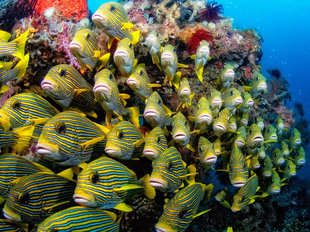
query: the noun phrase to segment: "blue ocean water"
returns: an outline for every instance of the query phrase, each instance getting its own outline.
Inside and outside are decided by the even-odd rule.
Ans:
[[[292,101],[287,103],[290,108],[294,108],[294,102],[302,102],[305,113],[305,118],[310,121],[310,85],[309,74],[310,48],[309,44],[310,30],[309,24],[310,20],[310,1],[306,0],[272,0],[274,1],[263,0],[259,1],[255,0],[249,0],[245,1],[241,0],[218,0],[217,2],[223,5],[224,9],[223,15],[233,18],[233,26],[237,29],[243,29],[253,28],[261,35],[264,41],[262,45],[263,55],[261,63],[264,76],[268,76],[267,70],[274,69],[279,69],[281,73],[288,81],[290,85],[289,89],[292,97]],[[95,12],[101,4],[108,1],[88,0],[89,8],[91,12]],[[306,178],[310,178],[310,165],[308,161],[305,166],[299,171],[300,176]],[[309,152],[310,148],[308,145],[307,151]]]

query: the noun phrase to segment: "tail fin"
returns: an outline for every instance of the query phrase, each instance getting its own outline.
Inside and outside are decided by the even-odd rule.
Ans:
[[[20,69],[18,70],[18,74],[16,78],[20,79],[21,78],[25,75],[27,67],[28,67],[29,59],[29,54],[26,55],[22,58],[21,59],[15,67],[16,68]]]
[[[145,176],[140,179],[144,184],[145,185],[144,190],[145,188],[145,194],[148,198],[153,199],[155,198],[156,193],[154,187],[152,187],[149,183],[150,176],[151,175],[147,174]]]
[[[11,39],[11,34],[8,32],[1,30],[0,31],[0,38],[1,42],[5,42],[9,41],[10,37]]]
[[[18,139],[16,144],[12,147],[19,153],[25,153],[25,151],[27,151],[28,146],[29,148],[30,143],[35,127],[34,125],[31,125],[29,126],[18,128],[12,131],[18,135]]]
[[[17,57],[21,59],[25,58],[24,57],[25,51],[25,45],[30,29],[29,29],[26,31],[13,41],[17,42],[18,46],[18,50],[16,54],[14,55]]]

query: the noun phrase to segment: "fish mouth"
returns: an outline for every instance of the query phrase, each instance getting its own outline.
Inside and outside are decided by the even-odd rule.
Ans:
[[[51,82],[45,81],[43,80],[41,83],[41,87],[43,90],[50,89],[55,89],[55,84],[54,86]]]
[[[182,142],[187,140],[187,136],[188,137],[185,133],[178,132],[180,133],[176,133],[172,136],[175,141],[182,141]]]
[[[205,163],[208,164],[215,164],[217,160],[217,156],[211,156],[205,159],[204,160]]]
[[[191,92],[190,89],[186,88],[185,88],[181,90],[180,93],[181,95],[185,95],[189,96]]]
[[[240,97],[239,97],[235,99],[234,98],[233,103],[237,104],[241,104],[243,101],[244,100]]]
[[[163,225],[163,227],[156,225],[155,226],[156,232],[176,232],[178,231],[171,228],[167,228],[167,225]]]
[[[296,163],[299,165],[304,165],[305,164],[305,160],[300,160]]]
[[[262,83],[258,85],[258,88],[262,90],[268,89],[267,88],[267,84],[266,83]]]
[[[212,103],[211,101],[212,105],[216,106],[220,106],[221,108],[222,103],[222,99],[218,98],[214,98],[216,99],[213,99]]]
[[[201,122],[205,121],[209,123],[211,122],[211,116],[208,114],[202,114],[200,115],[199,115],[197,119],[199,119],[197,120]]]
[[[290,176],[296,176],[296,172],[292,172],[291,174],[290,172]]]
[[[160,115],[159,114],[156,110],[150,109],[149,110],[145,110],[144,113],[144,117],[149,118],[156,118]]]
[[[260,153],[259,155],[258,153],[259,158],[263,159],[267,156],[266,155],[265,153]]]
[[[36,153],[40,154],[41,155],[45,155],[43,156],[48,157],[50,156],[58,153],[58,149],[54,147],[50,146],[46,144],[38,143],[36,146]]]
[[[255,165],[254,164],[253,168],[256,169],[260,168],[260,164],[259,163]]]
[[[94,23],[102,22],[106,21],[104,15],[99,13],[94,13],[92,17],[92,21],[94,21]]]
[[[74,194],[73,197],[74,200],[77,204],[90,207],[95,207],[98,205],[94,202],[93,202],[90,200],[78,194]]]
[[[174,58],[173,54],[169,53],[170,52],[166,52],[161,55],[161,60],[171,60],[172,59],[173,60]]]
[[[154,150],[150,149],[144,149],[143,151],[143,155],[149,158],[155,159],[158,155],[157,154]]]
[[[110,148],[106,146],[105,151],[107,154],[113,157],[120,157],[121,156],[121,152],[120,151],[116,149]]]
[[[137,80],[132,78],[128,78],[126,82],[129,86],[131,86],[138,85],[138,81]]]
[[[272,194],[276,194],[280,193],[281,190],[278,188],[274,189],[272,189],[271,192]]]
[[[225,73],[225,76],[228,77],[234,77],[235,73],[232,69],[228,69]]]
[[[261,128],[262,131],[264,128],[264,123],[260,123],[259,122],[258,127]]]
[[[281,165],[285,162],[284,158],[279,158],[281,159],[278,159],[276,163],[278,164],[276,165]]]
[[[230,129],[234,131],[238,130],[237,129],[237,127],[234,123],[234,125],[229,125]]]
[[[270,138],[270,140],[277,140],[278,138],[278,136],[276,135],[272,135]]]
[[[250,107],[254,105],[254,101],[253,100],[249,100],[247,103],[248,106]]]
[[[213,126],[215,130],[220,131],[226,131],[226,127],[224,125],[220,124],[216,124]]]
[[[265,172],[262,174],[266,177],[270,177],[271,176],[271,172]]]
[[[79,42],[73,41],[69,44],[69,49],[72,50],[81,50],[82,48],[82,46]]]
[[[295,145],[300,145],[301,144],[301,140],[299,139],[295,140],[295,144],[294,142]]]
[[[200,48],[199,51],[200,53],[209,54],[210,52],[210,51],[209,47],[205,46],[204,46]]]
[[[245,146],[245,142],[240,140],[236,140],[235,142],[238,147],[242,147]]]
[[[13,221],[20,222],[21,220],[21,219],[20,215],[16,214],[12,212],[7,212],[6,207],[5,209],[4,207],[3,212],[4,217],[8,219]]]
[[[167,182],[165,182],[165,181],[158,178],[152,178],[152,176],[149,180],[149,184],[153,187],[159,189],[163,189],[167,188]]]
[[[263,142],[264,140],[265,139],[261,136],[255,136],[253,139],[254,142]]]
[[[239,187],[237,188],[242,187],[245,185],[246,181],[235,181],[237,182],[233,182],[232,185],[235,187]]]
[[[128,52],[127,52],[123,50],[116,50],[114,54],[114,57],[117,58],[128,58],[129,56]]]
[[[110,86],[102,83],[98,84],[96,84],[93,88],[93,92],[99,92],[108,93],[106,94],[110,93],[111,89],[110,91]]]

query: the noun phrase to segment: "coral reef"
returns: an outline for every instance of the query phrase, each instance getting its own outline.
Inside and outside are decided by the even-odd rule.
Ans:
[[[218,4],[217,2],[213,1],[209,2],[206,2],[205,8],[200,11],[198,15],[198,19],[202,21],[203,20],[207,21],[208,22],[216,22],[223,18],[220,15],[221,12],[222,14],[224,9],[222,4]]]

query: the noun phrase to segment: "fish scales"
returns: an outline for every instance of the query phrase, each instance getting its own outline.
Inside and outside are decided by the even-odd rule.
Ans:
[[[229,169],[229,178],[233,186],[237,187],[241,187],[245,184],[248,177],[248,170],[246,166],[244,154],[243,156],[241,149],[234,143],[230,158]]]

